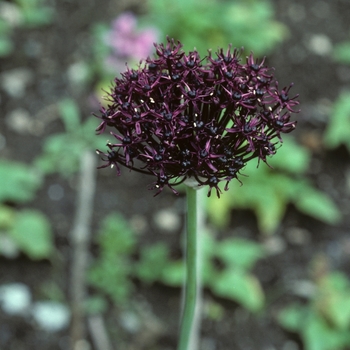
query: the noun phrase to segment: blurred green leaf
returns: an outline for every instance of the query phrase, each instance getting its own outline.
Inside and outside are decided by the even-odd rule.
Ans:
[[[227,269],[213,277],[210,287],[216,295],[235,300],[249,310],[255,312],[260,311],[264,304],[264,294],[260,284],[254,276],[245,272],[245,271],[238,269]]]
[[[338,350],[345,349],[345,346],[350,344],[350,335],[345,332],[330,328],[325,319],[324,319],[307,306],[303,306],[299,304],[294,304],[280,312],[278,319],[281,325],[288,330],[292,332],[300,333],[306,350]]]
[[[3,57],[9,55],[12,51],[13,53],[14,46],[12,42],[9,38],[0,35],[0,57]]]
[[[100,251],[99,256],[92,265],[88,273],[87,279],[90,285],[111,297],[117,306],[127,301],[133,289],[133,285],[130,277],[133,272],[133,265],[131,256],[135,249],[135,235],[128,222],[120,214],[116,213],[107,216],[103,221],[96,240],[99,245]]]
[[[260,230],[264,233],[272,233],[275,231],[282,219],[291,196],[292,187],[295,180],[283,174],[271,171],[263,163],[258,170],[252,162],[246,166],[242,173],[249,175],[245,178],[241,177],[244,186],[240,186],[233,182],[228,193],[224,193],[222,198],[218,199],[214,197],[208,200],[208,216],[210,219],[214,218],[216,223],[221,220],[226,223],[231,214],[231,210],[235,208],[244,209],[249,209],[253,210],[257,217]],[[219,214],[216,211],[224,211]]]
[[[113,213],[115,214],[108,215],[103,221],[97,237],[96,238],[103,252],[110,252],[113,254],[128,254],[134,251],[136,242],[135,235],[127,220],[119,213]]]
[[[209,48],[216,52],[218,47],[227,47],[230,43],[239,48],[243,46],[247,48],[248,52],[252,50],[258,55],[265,54],[286,37],[288,32],[286,26],[274,19],[274,13],[271,2],[263,0],[254,0],[248,1],[238,0],[234,1],[208,0],[204,2],[200,0],[187,0],[174,1],[150,0],[148,4],[148,14],[143,18],[147,22],[157,26],[164,34],[181,41],[184,45],[185,51],[190,51],[196,48],[202,55],[206,55]],[[264,23],[263,27],[259,27],[255,23]],[[201,14],[195,16],[192,14]]]
[[[206,204],[206,210],[209,218],[214,225],[219,228],[224,228],[228,226],[230,222],[231,216],[232,203],[231,197],[233,194],[234,190],[231,189],[229,193],[226,193],[218,199],[214,196],[211,196],[208,200]]]
[[[287,137],[275,156],[267,161],[274,168],[270,168],[265,164],[260,164],[259,169],[252,161],[246,165],[242,172],[245,176],[240,176],[243,186],[232,180],[230,190],[219,199],[212,195],[207,202],[207,213],[210,220],[219,227],[226,227],[231,219],[231,210],[236,209],[251,209],[257,217],[259,229],[266,234],[271,234],[275,232],[283,218],[286,209],[289,203],[293,203],[301,212],[329,224],[337,224],[341,219],[340,211],[329,196],[312,186],[303,175],[308,168],[310,160],[310,152],[298,144],[292,139]]]
[[[8,232],[20,249],[32,259],[35,260],[49,258],[54,248],[53,241],[53,237],[50,224],[47,218],[41,212],[33,210],[24,210],[17,213],[15,222],[13,224],[12,228]]]
[[[106,253],[93,264],[88,273],[87,278],[90,285],[105,293],[113,300],[116,305],[119,305],[126,302],[134,287],[129,277],[131,269],[129,258],[127,255]]]
[[[278,318],[279,323],[286,329],[293,332],[299,332],[302,328],[302,320],[306,318],[308,311],[309,313],[308,309],[302,307],[301,305],[297,304],[293,304],[284,309],[279,313]]]
[[[341,218],[340,211],[328,195],[312,187],[306,182],[300,182],[296,189],[294,199],[294,203],[297,208],[302,212],[310,216],[329,224],[336,224],[340,222]]]
[[[311,156],[309,150],[296,142],[292,137],[284,136],[283,143],[276,153],[268,162],[272,167],[277,169],[286,171],[292,174],[301,174],[305,173],[308,169],[310,162]]]
[[[169,261],[169,249],[167,245],[162,242],[160,242],[150,246],[146,246],[141,249],[140,257],[139,261],[135,264],[134,271],[137,277],[143,281],[147,283],[151,283],[161,279],[163,270],[165,266]]]
[[[12,208],[8,206],[2,205],[0,205],[0,230],[6,230],[10,228],[13,224],[15,220],[16,215],[16,211]]]
[[[61,118],[64,123],[65,128],[68,133],[73,133],[80,129],[81,128],[80,121],[80,112],[77,105],[72,99],[67,98],[60,101],[59,105],[59,109]]]
[[[178,286],[183,284],[185,275],[185,267],[183,259],[179,259],[179,260],[172,261],[172,263],[165,265],[162,271],[161,280],[164,284],[172,286]]]
[[[333,52],[333,58],[337,61],[341,63],[350,64],[350,41],[345,42],[341,43],[335,45]]]
[[[152,283],[156,281],[159,281],[167,285],[174,286],[181,286],[183,283],[185,274],[183,259],[176,260],[172,260],[170,256],[170,251],[167,245],[162,242],[160,242],[149,246],[143,247],[141,251],[140,260],[135,265],[135,273],[138,278],[147,283]]]
[[[18,4],[21,12],[22,18],[22,25],[28,27],[38,27],[52,23],[54,12],[54,8],[48,5],[46,1],[42,0],[14,0]]]
[[[257,260],[264,256],[264,250],[259,244],[243,239],[226,239],[217,243],[210,235],[206,234],[202,236],[203,257],[202,258],[202,282],[205,287],[210,288],[213,293],[219,296],[234,300],[242,305],[249,310],[254,311],[258,311],[263,307],[264,301],[264,294],[259,282],[252,274],[248,272],[253,267]],[[169,249],[164,243],[159,243],[154,245],[142,247],[139,261],[135,265],[134,272],[138,278],[147,283],[158,281],[171,286],[179,286],[183,285],[185,274],[185,267],[183,259],[172,260]],[[219,260],[224,264],[222,270],[217,270],[216,261]]]
[[[348,149],[350,151],[350,91],[346,91],[341,93],[337,100],[335,101],[327,127],[324,138],[324,142],[327,147],[332,149],[338,147],[343,143]]]
[[[48,137],[44,142],[43,149],[44,153],[35,160],[35,165],[46,174],[58,172],[64,176],[68,176],[78,171],[80,166],[80,160],[84,147],[84,143],[79,140],[75,139],[73,135],[65,134],[56,134]]]
[[[228,35],[235,36],[239,33],[239,38],[235,38],[231,40],[237,40],[237,44],[234,44],[235,47],[242,47],[242,46],[258,55],[265,54],[270,51],[279,43],[287,37],[288,31],[287,27],[283,24],[274,19],[274,10],[271,1],[242,1],[237,0],[231,2],[224,14],[224,15],[227,20],[225,22],[230,25],[231,33],[227,32]],[[262,29],[258,30],[255,24],[261,21],[262,21],[267,25]]]
[[[349,343],[346,338],[350,336],[332,329],[327,325],[326,321],[321,318],[317,317],[315,314],[311,314],[307,321],[308,322],[303,322],[303,329],[302,334],[304,343],[306,347],[306,350],[337,350],[344,349],[345,346],[350,344]]]
[[[14,47],[13,41],[11,37],[12,37],[12,29],[10,23],[4,19],[0,17],[0,57],[4,57],[8,55],[13,51]]]
[[[80,113],[77,105],[72,99],[64,99],[59,105],[60,114],[66,129],[65,133],[60,133],[48,136],[44,142],[43,149],[43,153],[36,158],[35,165],[46,174],[57,172],[66,177],[71,175],[78,171],[80,167],[80,159],[82,154],[87,150],[95,151],[95,149],[105,148],[106,141],[104,137],[100,135],[96,135],[94,131],[98,124],[92,116],[83,123],[80,122]]]
[[[335,272],[326,276],[321,281],[319,287],[319,291],[315,301],[316,307],[325,317],[333,325],[337,328],[343,330],[347,330],[350,325],[350,299],[349,295],[350,291],[350,283],[347,277],[343,273]]]
[[[256,261],[264,257],[265,253],[264,248],[259,244],[245,239],[235,238],[229,238],[217,243],[215,249],[215,256],[223,261],[229,268],[233,267],[234,268],[238,267],[244,270],[249,270],[255,265]]]
[[[39,188],[42,183],[42,179],[39,175],[33,168],[26,165],[22,163],[14,162],[6,160],[0,160],[0,202],[7,201],[20,202],[24,202],[32,200],[34,198],[36,190]]]
[[[108,303],[104,297],[100,296],[93,296],[95,297],[90,297],[86,299],[85,304],[85,308],[86,312],[90,315],[96,314],[100,314],[106,312],[108,309]]]
[[[350,322],[350,282],[348,278],[344,273],[338,272],[333,272],[322,276],[317,282],[315,292],[307,301],[302,304],[293,304],[281,311],[278,317],[278,321],[283,327],[292,332],[298,333],[302,338],[305,350],[344,350],[349,348],[350,344],[350,334],[349,330]]]
[[[54,12],[52,8],[44,7],[46,8],[37,8],[29,9],[23,12],[23,24],[28,27],[38,27],[51,24],[53,20],[53,18]]]

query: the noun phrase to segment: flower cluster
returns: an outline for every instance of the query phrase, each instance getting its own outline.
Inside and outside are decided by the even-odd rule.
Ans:
[[[274,79],[270,69],[264,66],[264,60],[259,63],[250,55],[244,65],[240,63],[240,51],[229,47],[227,51],[220,49],[214,58],[210,51],[205,63],[196,51],[184,53],[180,42],[168,39],[166,44],[155,44],[156,57],[146,59],[137,70],[127,69],[120,78],[116,78],[107,98],[108,107],[103,107],[97,117],[101,120],[96,132],[101,133],[108,127],[112,129],[111,133],[116,141],[107,143],[107,152],[97,151],[105,162],[101,167],[116,166],[118,176],[120,172],[119,165],[147,174],[153,175],[156,179],[151,189],[157,189],[156,196],[167,185],[177,194],[174,186],[188,179],[194,180],[200,186],[209,185],[208,197],[214,188],[219,197],[221,192],[218,184],[222,181],[227,182],[223,188],[227,191],[229,182],[234,179],[249,160],[256,158],[266,163],[267,157],[276,154],[276,145],[282,141],[281,134],[290,132],[295,128],[296,122],[290,120],[291,113],[295,113],[293,107],[298,105],[297,96],[289,97],[290,86],[279,90],[278,84]]]

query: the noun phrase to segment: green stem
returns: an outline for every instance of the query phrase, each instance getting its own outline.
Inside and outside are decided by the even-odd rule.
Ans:
[[[178,346],[178,350],[189,350],[189,343],[191,336],[197,300],[197,284],[198,280],[197,251],[197,192],[198,191],[187,185],[187,221],[186,244],[186,269],[185,292],[185,300],[180,331],[180,337]]]

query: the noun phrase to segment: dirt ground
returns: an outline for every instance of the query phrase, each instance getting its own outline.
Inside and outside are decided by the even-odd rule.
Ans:
[[[350,27],[350,3],[344,0],[302,1],[275,0],[276,18],[288,26],[291,35],[268,58],[268,64],[276,68],[278,79],[283,86],[291,81],[295,82],[294,92],[299,92],[302,112],[298,115],[297,139],[312,151],[312,164],[308,175],[315,185],[329,194],[344,215],[343,221],[336,227],[323,224],[302,214],[290,205],[277,236],[270,241],[280,247],[276,253],[260,261],[254,271],[262,284],[268,300],[266,310],[258,316],[250,314],[233,302],[216,298],[207,290],[204,296],[205,300],[214,300],[224,307],[225,313],[221,322],[203,319],[201,350],[303,350],[303,345],[298,337],[283,330],[276,322],[276,312],[296,298],[291,284],[309,279],[308,266],[315,255],[325,255],[331,269],[339,269],[350,275],[349,234],[350,223],[349,208],[349,154],[345,148],[329,151],[322,146],[322,136],[329,117],[331,104],[343,89],[348,88],[350,83],[350,68],[333,62],[330,57],[333,45],[349,39]],[[125,9],[137,9],[137,2],[102,0],[55,1],[56,17],[54,24],[42,29],[15,32],[15,54],[0,60],[0,73],[17,70],[28,75],[25,93],[10,93],[4,86],[0,86],[0,132],[6,141],[6,147],[0,151],[1,157],[28,163],[41,151],[43,137],[63,129],[58,119],[47,117],[55,103],[64,97],[72,97],[78,101],[84,115],[92,113],[88,101],[90,87],[77,91],[68,83],[67,70],[73,63],[89,54],[88,28],[92,20],[108,22]],[[29,286],[33,292],[33,299],[39,292],[39,286],[54,279],[68,297],[67,281],[70,269],[70,247],[67,234],[71,231],[76,205],[77,178],[67,180],[52,174],[48,177],[31,206],[46,212],[54,228],[55,242],[60,252],[58,269],[46,261],[34,262],[23,256],[13,260],[0,257],[0,284],[21,282]],[[146,322],[134,330],[114,309],[105,314],[105,323],[115,350],[171,350],[175,348],[179,314],[180,290],[157,284],[147,287],[135,281],[137,289],[135,303],[142,306]],[[148,179],[133,173],[117,178],[109,172],[98,172],[92,229],[108,212],[119,211],[129,219],[145,221],[148,232],[140,237],[141,241],[170,240],[175,247],[179,247],[181,229],[165,236],[152,218],[163,208],[181,208],[185,200],[173,196],[169,191],[154,199],[147,189]],[[11,316],[0,310],[0,350],[7,350],[65,350],[69,348],[69,333],[67,329],[57,332],[45,332],[22,316]],[[9,120],[10,112],[25,108],[34,119],[45,117],[42,129],[25,130],[11,126]],[[235,224],[245,228],[245,236],[260,240],[254,215],[248,211],[234,211]],[[60,201],[53,201],[47,193],[53,183],[63,188],[64,196]],[[82,345],[81,349],[96,349],[87,343]],[[292,230],[297,230],[301,238],[296,240]],[[92,345],[91,332],[86,337]]]

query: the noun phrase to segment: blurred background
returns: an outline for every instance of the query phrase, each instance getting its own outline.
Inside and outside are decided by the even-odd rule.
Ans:
[[[153,42],[164,42],[167,35],[181,41],[186,51],[197,49],[204,58],[209,48],[244,47],[243,60],[252,51],[274,69],[281,88],[293,82],[292,95],[299,93],[301,103],[297,130],[285,139],[282,147],[270,162],[271,166],[251,164],[244,169],[243,186],[237,182],[219,199],[202,199],[206,225],[201,233],[203,246],[203,278],[201,350],[350,350],[350,203],[350,2],[346,0],[301,1],[273,0],[0,0],[0,349],[77,350],[170,350],[176,348],[183,270],[182,257],[184,198],[166,190],[156,198],[147,188],[153,179],[123,169],[120,177],[111,169],[95,170],[100,163],[94,149],[104,149],[108,135],[95,136],[98,120],[91,113],[97,113],[113,78],[125,69],[125,62],[132,68],[154,51]]]

